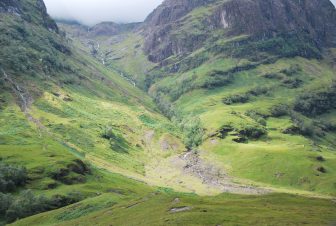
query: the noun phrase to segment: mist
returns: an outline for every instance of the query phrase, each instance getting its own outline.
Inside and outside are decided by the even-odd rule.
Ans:
[[[144,20],[148,14],[160,4],[164,0],[44,0],[48,10],[48,12],[53,18],[60,19],[67,19],[76,20],[84,24],[89,25],[93,25],[105,21],[111,21],[121,23],[136,22],[140,22]]]
[[[48,13],[53,17],[57,19],[69,19],[78,21],[82,23],[90,26],[104,21],[111,21],[119,23],[142,22],[153,9],[154,9],[164,0],[44,0],[48,10]],[[332,0],[333,4],[336,5],[336,0]]]

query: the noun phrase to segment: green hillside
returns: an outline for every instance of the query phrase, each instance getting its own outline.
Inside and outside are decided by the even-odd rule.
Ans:
[[[314,38],[301,33],[280,35],[260,39],[252,34],[238,34],[203,24],[212,23],[213,13],[229,1],[198,1],[190,7],[187,0],[184,14],[169,21],[154,22],[162,7],[174,6],[175,1],[168,1],[151,14],[144,23],[125,25],[110,23],[99,24],[90,30],[83,25],[63,21],[56,24],[47,14],[43,0],[14,0],[0,3],[0,192],[0,224],[27,225],[289,225],[331,225],[335,224],[336,166],[335,142],[336,132],[336,76],[335,69],[336,50],[333,44],[319,45]],[[162,43],[157,46],[151,35],[162,34],[160,22],[172,25],[160,39]],[[174,46],[179,50],[170,52],[170,46]]]

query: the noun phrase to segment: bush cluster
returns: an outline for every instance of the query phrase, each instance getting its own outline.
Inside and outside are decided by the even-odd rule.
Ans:
[[[197,147],[202,144],[204,135],[205,133],[200,119],[199,118],[191,117],[187,117],[189,118],[181,121],[180,121],[179,125],[184,134],[184,142],[189,151]]]
[[[335,81],[328,87],[324,88],[317,91],[308,91],[299,96],[295,101],[294,106],[294,110],[301,113],[306,116],[315,116],[320,115],[326,113],[330,110],[336,108],[336,83]]]
[[[226,97],[223,99],[223,103],[227,105],[229,105],[239,103],[245,103],[249,101],[250,97],[249,95],[245,93],[246,94],[237,94]]]
[[[230,84],[233,80],[233,75],[234,74],[223,71],[217,70],[215,70],[208,73],[205,80],[199,85],[199,88],[213,89],[218,87],[222,87]]]
[[[290,110],[289,106],[285,104],[278,104],[274,106],[273,106],[270,111],[271,112],[271,116],[274,117],[280,117],[285,116],[289,114]]]
[[[26,190],[22,192],[17,196],[9,194],[0,193],[0,217],[2,216],[6,220],[7,224],[23,218],[40,213],[51,210],[59,208],[78,202],[83,199],[83,195],[78,192],[73,192],[69,193],[65,196],[56,195],[50,198],[46,198],[45,196],[36,195],[30,190]]]
[[[223,98],[223,100],[222,100],[224,104],[229,105],[239,103],[247,103],[254,95],[254,97],[258,96],[265,95],[269,92],[269,87],[256,87],[250,90],[245,93],[240,94],[236,94]]]
[[[19,166],[14,166],[3,163],[0,163],[0,192],[14,192],[17,187],[22,186],[26,184],[28,178],[27,174],[27,170],[23,167]]]
[[[295,112],[292,112],[291,114],[291,118],[293,122],[294,126],[293,126],[290,128],[289,129],[290,133],[296,134],[300,134],[304,136],[322,136],[325,134],[324,133],[321,127],[317,125],[316,124],[314,121],[308,118],[306,118],[299,114]]]
[[[280,73],[282,73],[288,76],[292,76],[296,74],[297,74],[302,71],[302,67],[301,69],[300,65],[296,64],[294,65],[292,65],[288,68],[281,70]]]
[[[262,115],[259,113],[253,110],[249,110],[244,114],[247,116],[251,118],[258,123],[263,126],[266,126],[267,124],[266,119],[265,121],[266,116]]]
[[[211,51],[217,54],[221,54],[225,53],[225,55],[240,58],[246,57],[253,58],[263,53],[267,53],[279,57],[293,57],[300,56],[308,58],[314,58],[321,59],[321,52],[315,41],[311,39],[308,35],[302,32],[298,32],[296,33],[287,33],[279,34],[275,37],[270,34],[267,38],[264,35],[260,36],[252,36],[248,38],[237,41],[230,42],[223,45],[214,45],[211,49]]]

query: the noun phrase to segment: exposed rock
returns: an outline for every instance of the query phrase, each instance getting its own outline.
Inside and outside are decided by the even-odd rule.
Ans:
[[[180,203],[180,199],[179,198],[175,198],[173,201],[173,204],[177,204]]]
[[[213,164],[206,162],[200,158],[199,154],[192,152],[188,152],[179,158],[183,159],[185,161],[184,172],[188,174],[192,175],[201,179],[203,183],[211,187],[216,187],[225,192],[231,193],[246,194],[265,194],[271,192],[269,190],[248,185],[237,184],[233,182],[231,178],[222,169],[217,167]]]
[[[44,0],[37,0],[36,2],[36,6],[37,10],[40,14],[42,18],[43,24],[48,30],[57,32],[57,33],[59,32],[58,27],[55,21],[48,15],[46,6],[45,5],[43,1]]]
[[[20,8],[20,5],[18,0],[4,0],[0,1],[0,13],[7,13],[14,14],[20,16],[22,12]]]
[[[175,213],[189,211],[193,208],[190,207],[179,207],[175,208],[170,209],[169,213],[170,212],[171,213]]]
[[[304,0],[300,1],[294,0],[230,0],[226,1],[206,0],[185,0],[181,1],[175,0],[166,0],[152,13],[148,17],[145,22],[145,29],[146,37],[144,49],[151,61],[158,62],[162,61],[172,55],[181,55],[195,50],[201,47],[205,40],[211,37],[214,31],[219,30],[225,30],[224,36],[247,34],[248,35],[257,36],[262,39],[273,37],[283,33],[290,34],[302,34],[310,37],[319,47],[328,46],[336,46],[336,10],[330,0]],[[210,13],[198,19],[202,26],[194,35],[190,33],[184,37],[181,37],[181,28],[189,16],[188,13],[200,6],[207,6]],[[175,37],[179,34],[179,38]]]

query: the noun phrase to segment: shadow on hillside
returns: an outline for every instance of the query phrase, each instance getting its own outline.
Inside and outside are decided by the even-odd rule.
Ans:
[[[130,143],[124,138],[120,135],[117,135],[110,139],[110,146],[113,151],[120,153],[128,154],[131,147],[130,148]]]

